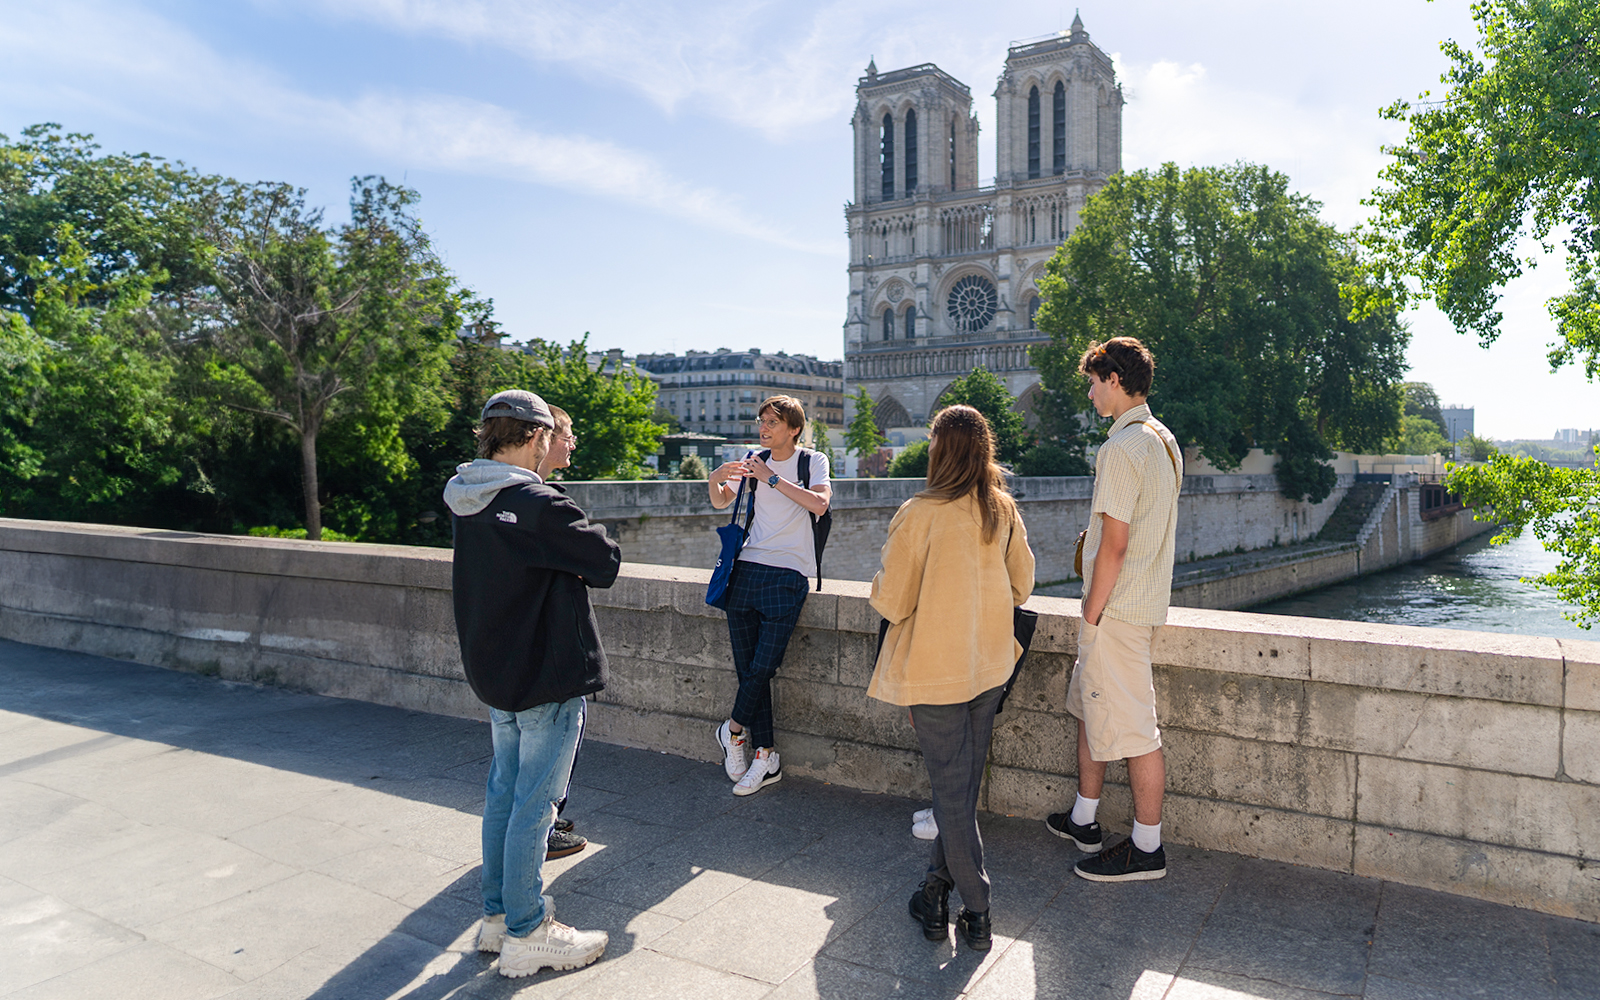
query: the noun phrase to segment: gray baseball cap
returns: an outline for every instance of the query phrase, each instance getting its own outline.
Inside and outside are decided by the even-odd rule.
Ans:
[[[509,417],[531,423],[544,428],[555,428],[555,421],[545,402],[537,395],[529,391],[512,389],[496,393],[485,403],[481,418],[486,421],[495,417]]]

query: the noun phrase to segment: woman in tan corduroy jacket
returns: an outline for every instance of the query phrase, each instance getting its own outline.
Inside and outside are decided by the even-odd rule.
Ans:
[[[930,941],[948,937],[948,894],[953,884],[964,904],[957,922],[959,935],[976,951],[991,946],[988,879],[976,817],[977,800],[1000,696],[1022,651],[1013,634],[1013,608],[1026,601],[1033,587],[1034,561],[1017,507],[1006,489],[1003,470],[995,463],[993,433],[979,411],[963,405],[946,408],[934,418],[930,436],[928,487],[903,505],[892,520],[870,601],[889,624],[867,694],[875,699],[909,707],[933,790],[933,817],[938,827],[925,880],[910,902],[910,911]]]

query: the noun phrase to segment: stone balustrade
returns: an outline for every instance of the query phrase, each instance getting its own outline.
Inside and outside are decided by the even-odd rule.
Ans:
[[[1156,680],[1170,775],[1164,835],[1177,842],[1370,876],[1600,921],[1600,651],[1600,643],[1175,608],[1158,639]],[[461,674],[450,608],[450,553],[426,549],[248,538],[0,519],[0,637],[215,675],[454,715],[483,716]],[[612,666],[611,685],[594,706],[590,733],[598,739],[713,760],[712,724],[727,711],[734,685],[722,615],[702,603],[707,571],[629,563],[614,588],[594,593]],[[778,737],[787,771],[869,791],[925,796],[928,788],[904,710],[866,699],[877,621],[862,583],[831,583],[809,598],[776,686]],[[1076,601],[1034,598],[1041,622],[1026,671],[998,723],[982,805],[992,811],[1039,817],[1070,802],[1074,787],[1074,724],[1062,710],[1077,636]],[[1131,819],[1125,772],[1114,764],[1100,816],[1113,828]]]

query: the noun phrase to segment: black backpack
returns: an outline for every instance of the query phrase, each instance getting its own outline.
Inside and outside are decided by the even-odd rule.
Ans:
[[[813,526],[814,550],[817,569],[817,591],[822,591],[822,556],[831,530],[832,520],[832,512],[831,508],[819,517],[808,512]],[[811,450],[800,447],[797,473],[800,487],[810,489],[810,464]],[[769,460],[771,453],[770,449],[761,451],[759,458],[764,462]],[[752,502],[750,518],[753,519],[754,508]]]

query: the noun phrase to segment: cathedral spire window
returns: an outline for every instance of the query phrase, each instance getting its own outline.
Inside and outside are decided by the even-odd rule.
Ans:
[[[1028,99],[1028,178],[1036,178],[1040,176],[1040,110],[1040,95],[1037,87],[1032,87]]]
[[[881,166],[882,199],[887,201],[895,199],[894,123],[891,115],[886,113],[882,120],[880,160]]]
[[[1053,99],[1053,173],[1057,175],[1063,174],[1066,168],[1066,99],[1064,83],[1059,80],[1055,85]]]
[[[904,123],[905,161],[905,193],[908,197],[915,193],[918,183],[918,163],[917,146],[918,138],[917,117],[915,109],[907,110]]]

